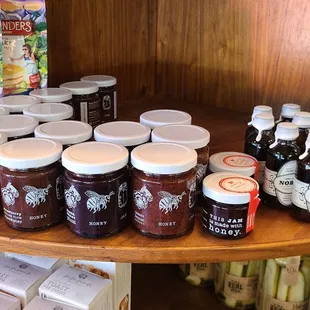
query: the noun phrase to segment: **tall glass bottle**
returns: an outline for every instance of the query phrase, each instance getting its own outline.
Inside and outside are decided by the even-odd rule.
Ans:
[[[299,136],[296,141],[298,146],[300,147],[302,153],[306,152],[305,151],[305,144],[308,136],[310,125],[310,113],[308,112],[297,112],[294,116],[292,123],[296,124],[298,126],[299,130]]]

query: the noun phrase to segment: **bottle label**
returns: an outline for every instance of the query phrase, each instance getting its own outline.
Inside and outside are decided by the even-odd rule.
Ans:
[[[258,182],[259,184],[263,184],[264,180],[264,172],[266,161],[259,161],[259,165],[258,178]]]
[[[307,310],[309,301],[295,302],[289,302],[283,301],[276,299],[271,296],[268,296],[267,301],[267,308],[265,309],[271,309],[290,310]]]
[[[302,209],[307,210],[310,212],[310,184],[302,182],[295,178],[294,179],[292,194],[292,203],[296,206]]]

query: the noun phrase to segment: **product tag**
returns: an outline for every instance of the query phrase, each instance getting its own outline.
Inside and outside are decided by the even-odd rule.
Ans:
[[[268,296],[267,301],[267,305],[266,309],[275,310],[307,310],[308,306],[309,300],[300,302],[287,302],[276,299],[270,296]]]
[[[286,266],[284,270],[284,278],[283,280],[285,284],[290,286],[295,285],[297,284],[298,280],[298,275],[301,257],[299,256],[296,256],[292,257],[288,257]]]
[[[249,204],[247,221],[246,232],[247,233],[254,229],[255,222],[255,218],[256,212],[261,200],[260,199],[258,196],[258,191],[257,189],[250,192],[250,200]]]

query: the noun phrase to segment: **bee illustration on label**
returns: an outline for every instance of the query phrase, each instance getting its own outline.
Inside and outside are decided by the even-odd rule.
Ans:
[[[128,187],[127,182],[123,182],[120,186],[118,192],[118,204],[119,208],[122,208],[126,206],[127,205],[128,197]]]
[[[144,186],[139,190],[135,190],[133,195],[134,197],[134,202],[138,209],[146,209],[148,208],[148,204],[153,201],[153,197],[149,190],[148,190],[146,186]]]
[[[159,209],[166,214],[169,212],[171,212],[174,210],[178,209],[179,205],[179,204],[182,200],[183,196],[187,194],[183,191],[181,194],[182,195],[173,195],[168,192],[164,191],[161,191],[157,194],[162,198],[159,202]]]
[[[73,185],[71,185],[70,188],[65,190],[65,197],[66,205],[71,209],[76,207],[78,203],[79,202],[81,201],[81,197],[80,195]]]
[[[46,197],[48,194],[50,188],[52,188],[52,185],[50,184],[45,188],[38,188],[31,186],[25,186],[24,185],[23,190],[27,192],[26,196],[25,197],[25,201],[27,205],[32,206],[32,208],[33,208],[41,204],[42,203],[46,202]]]
[[[203,179],[206,175],[207,165],[205,165],[198,163],[196,166],[197,178],[197,182],[200,183],[201,183]]]
[[[89,198],[86,203],[87,209],[95,214],[97,212],[107,209],[107,204],[110,202],[111,196],[115,194],[112,190],[108,195],[101,195],[93,191],[86,191],[85,194]]]
[[[1,189],[2,197],[4,202],[7,206],[11,206],[15,204],[15,199],[19,197],[19,193],[17,189],[9,182],[6,186]]]

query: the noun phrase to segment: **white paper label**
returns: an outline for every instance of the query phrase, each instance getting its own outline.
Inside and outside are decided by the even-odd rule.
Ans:
[[[292,203],[296,206],[302,209],[307,210],[310,212],[310,184],[305,183],[294,178],[293,188],[292,193]]]
[[[264,171],[266,162],[264,161],[259,161],[259,166],[258,181],[259,184],[263,184],[264,180]]]
[[[82,122],[88,123],[88,103],[86,102],[80,102],[80,117]]]

